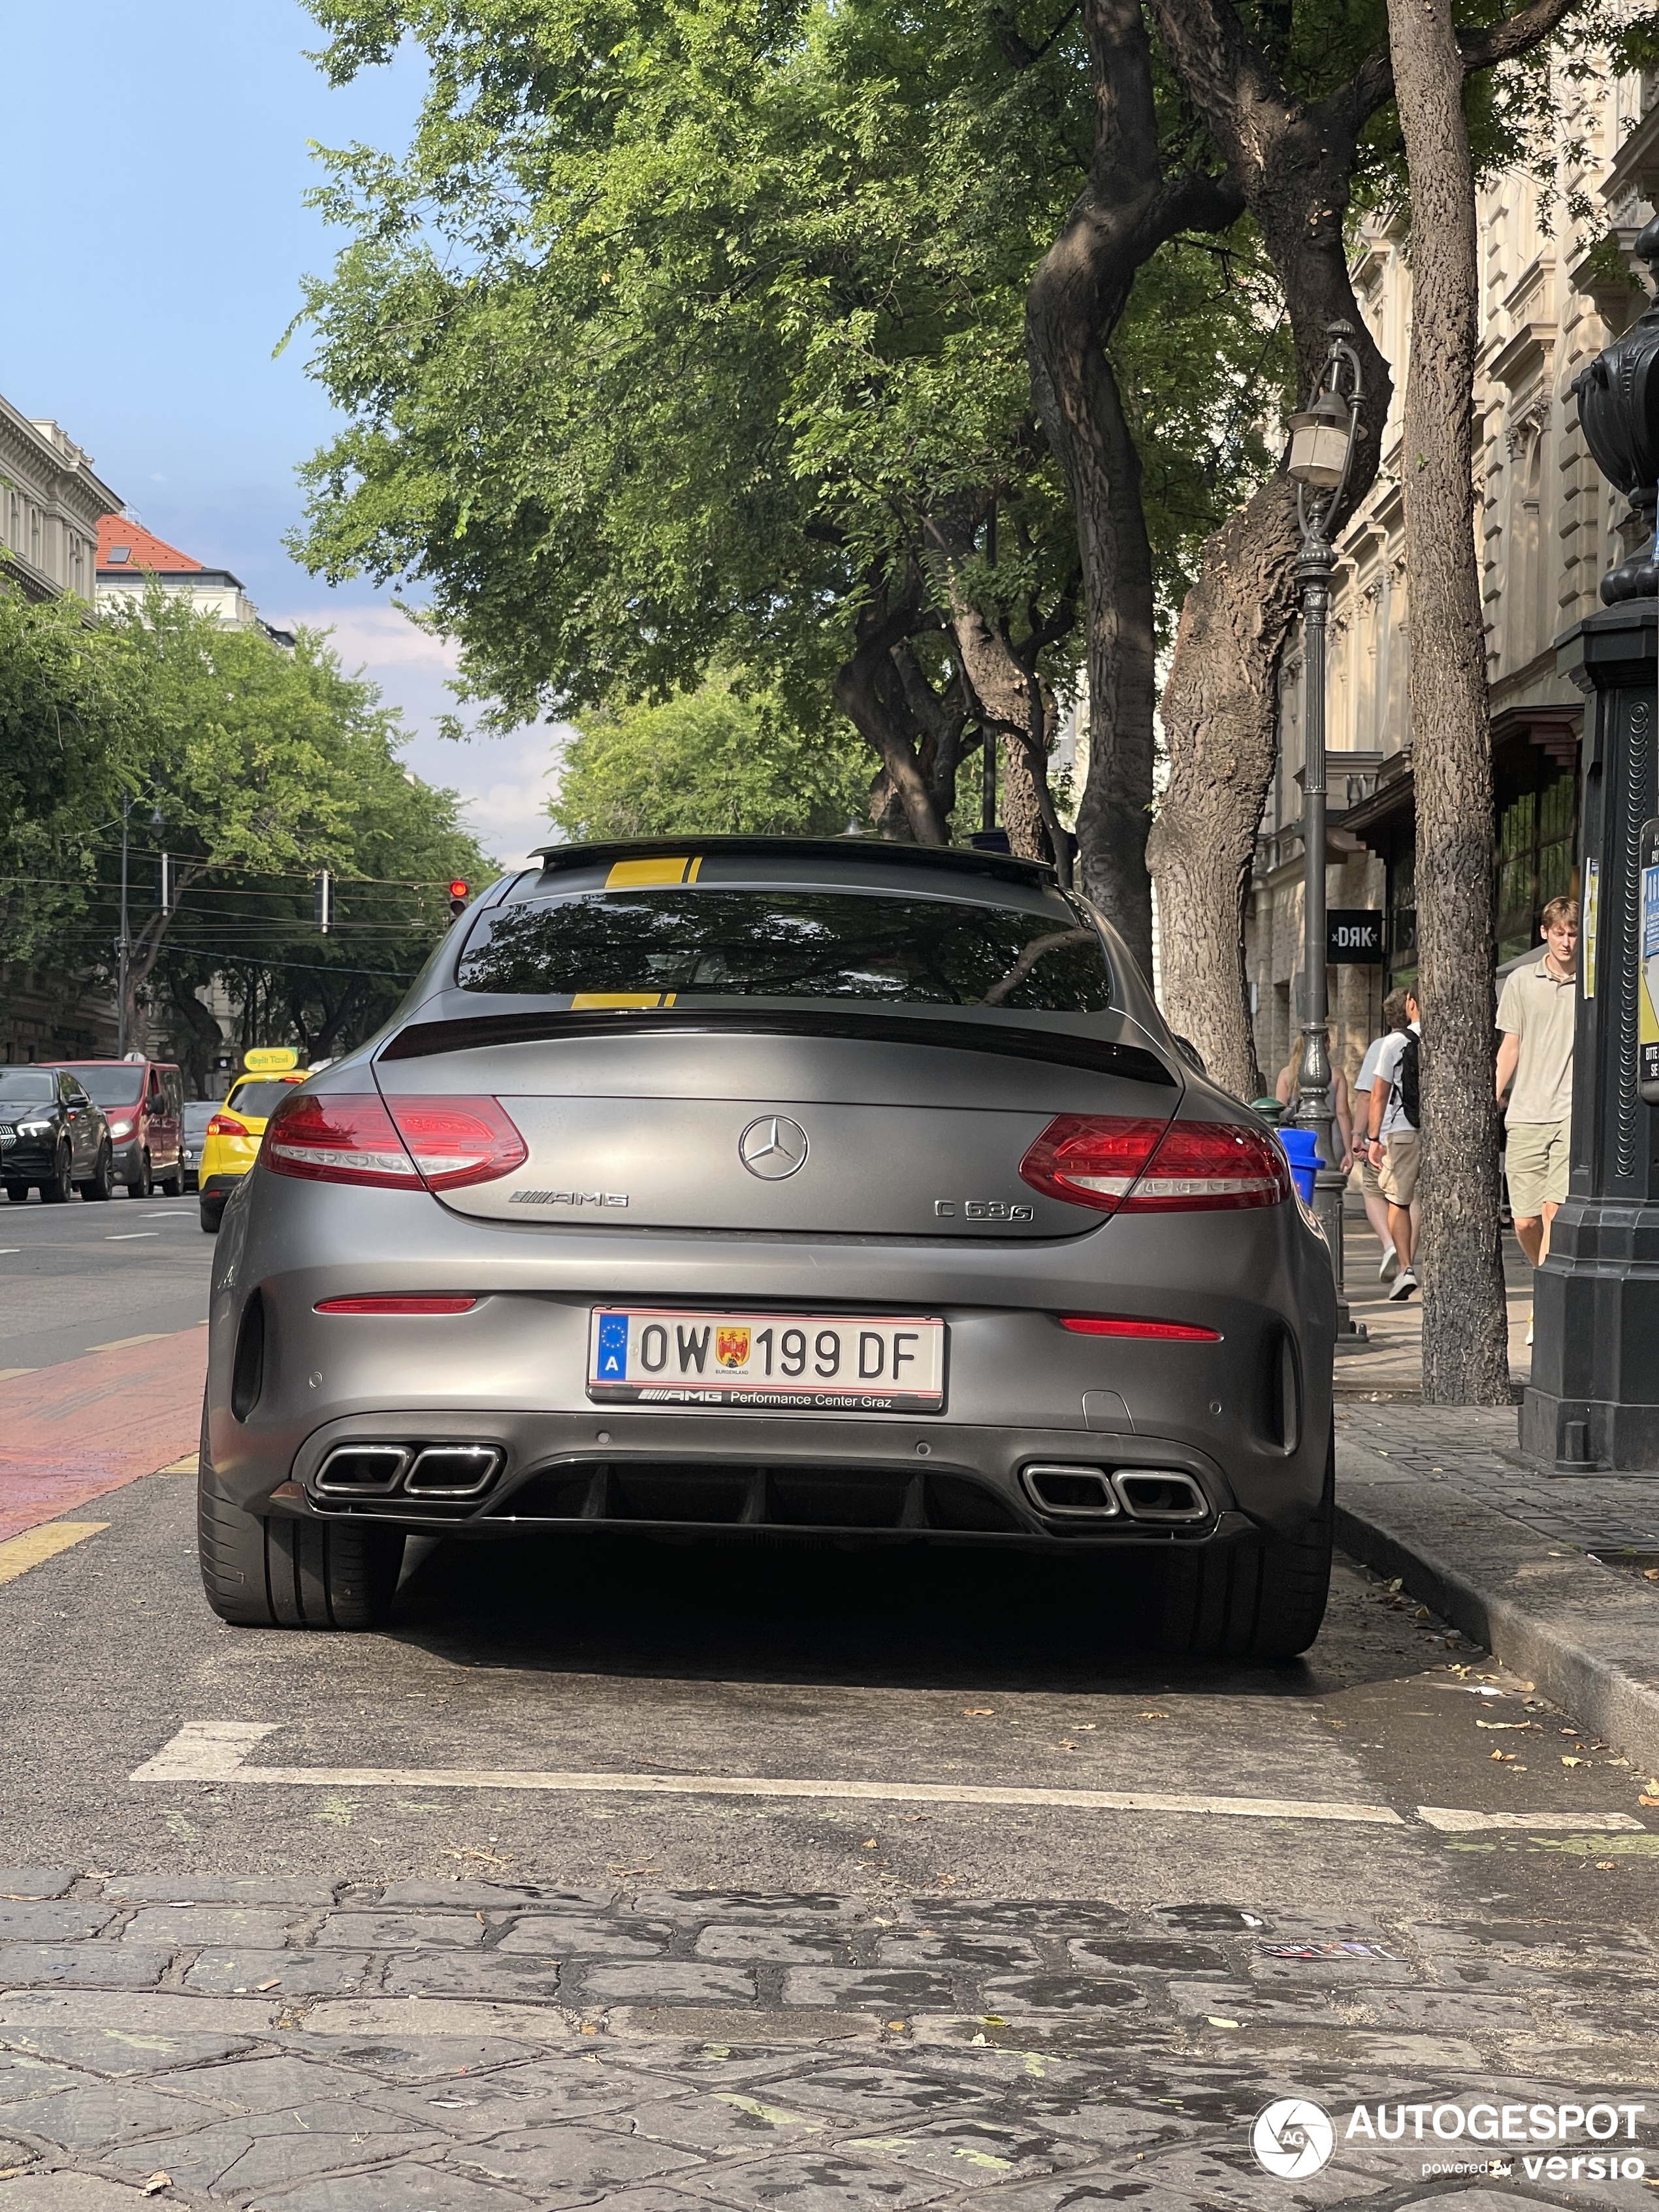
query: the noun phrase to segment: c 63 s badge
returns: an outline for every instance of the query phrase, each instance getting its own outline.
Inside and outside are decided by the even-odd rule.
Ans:
[[[966,1200],[960,1202],[946,1199],[936,1199],[933,1203],[935,1216],[941,1218],[955,1218],[959,1214],[967,1220],[985,1221],[1030,1222],[1034,1219],[1034,1207],[1031,1204],[994,1200]]]

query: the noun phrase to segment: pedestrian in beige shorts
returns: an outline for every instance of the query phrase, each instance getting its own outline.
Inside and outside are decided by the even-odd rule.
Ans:
[[[1568,1193],[1573,1043],[1576,1014],[1578,915],[1576,902],[1561,896],[1545,905],[1539,930],[1545,946],[1542,959],[1511,972],[1505,981],[1496,1018],[1499,1036],[1495,1079],[1498,1101],[1505,1110],[1507,1179],[1516,1237],[1534,1270],[1547,1255],[1553,1218]],[[1528,1342],[1533,1334],[1528,1314]]]
[[[1356,1152],[1361,1194],[1366,1217],[1382,1249],[1378,1279],[1390,1282],[1399,1273],[1400,1262],[1389,1227],[1388,1206],[1376,1169],[1371,1163],[1368,1143],[1370,1097],[1381,1052],[1393,1033],[1404,1031],[1407,1024],[1406,990],[1389,991],[1382,1003],[1383,1031],[1368,1045],[1352,1089]],[[1418,1217],[1415,1200],[1412,1208],[1414,1233]]]
[[[1385,1039],[1378,1054],[1370,1090],[1368,1118],[1368,1156],[1377,1174],[1381,1193],[1387,1204],[1389,1231],[1400,1262],[1400,1272],[1389,1294],[1391,1302],[1408,1299],[1419,1287],[1413,1266],[1416,1228],[1412,1211],[1420,1167],[1420,1135],[1405,1078],[1407,1058],[1420,1045],[1420,1010],[1414,993],[1407,989],[1406,999],[1407,1028]]]

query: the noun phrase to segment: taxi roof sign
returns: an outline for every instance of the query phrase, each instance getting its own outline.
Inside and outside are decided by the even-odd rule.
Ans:
[[[259,1048],[248,1050],[244,1056],[244,1066],[246,1073],[275,1074],[295,1069],[298,1066],[299,1055],[296,1048]]]

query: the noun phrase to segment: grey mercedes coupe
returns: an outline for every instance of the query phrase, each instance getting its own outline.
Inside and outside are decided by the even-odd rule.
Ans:
[[[1018,1548],[1105,1560],[1131,1553],[1156,1591],[1155,1631],[1166,1650],[1283,1659],[1312,1642],[1325,1607],[1331,1547],[1334,1285],[1327,1249],[1270,1131],[1188,1064],[1110,923],[1042,866],[970,849],[726,836],[559,848],[495,884],[459,919],[390,1024],[285,1099],[227,1210],[216,1253],[200,1480],[200,1559],[209,1602],[237,1624],[368,1628],[386,1614],[409,1533],[476,1539],[611,1530]]]

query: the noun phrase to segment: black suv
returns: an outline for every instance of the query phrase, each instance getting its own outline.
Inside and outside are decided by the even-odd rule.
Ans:
[[[38,1186],[46,1202],[66,1201],[78,1185],[88,1200],[109,1200],[113,1190],[113,1153],[107,1119],[76,1077],[66,1070],[30,1066],[0,1066],[0,1179],[9,1200],[26,1200],[31,1186]]]

